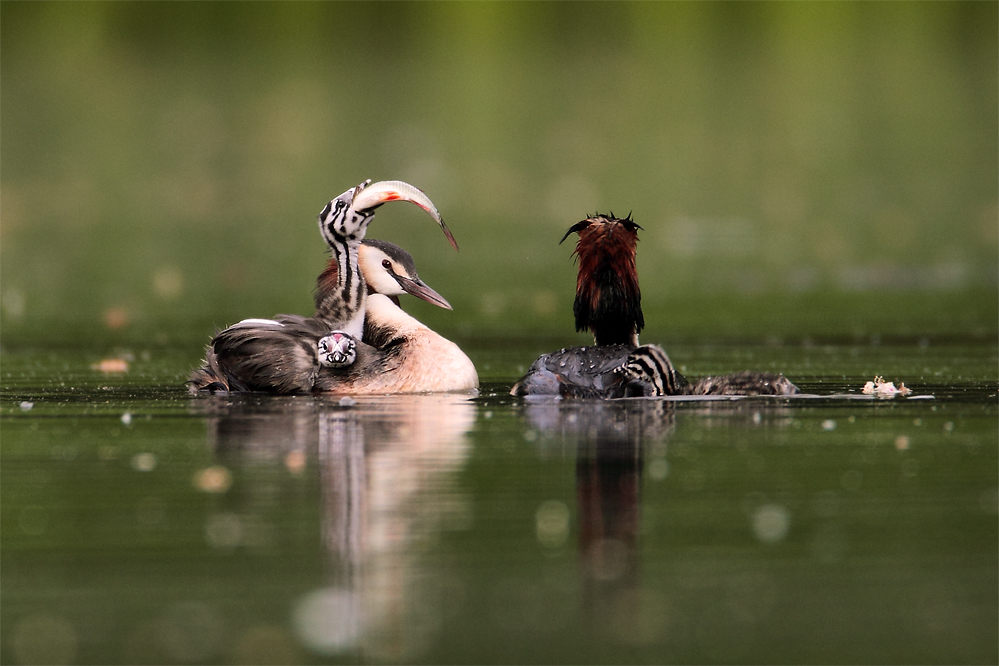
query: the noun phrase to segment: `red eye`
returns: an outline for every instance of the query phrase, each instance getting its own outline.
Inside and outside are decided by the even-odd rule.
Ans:
[[[390,261],[386,259],[382,261],[382,264],[383,268],[390,270],[392,266]]]

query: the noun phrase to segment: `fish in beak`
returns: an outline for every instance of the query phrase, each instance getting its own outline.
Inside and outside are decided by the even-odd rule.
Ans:
[[[417,188],[402,181],[381,181],[374,183],[366,181],[354,188],[350,209],[368,217],[378,207],[390,201],[407,201],[415,204],[424,210],[438,223],[452,247],[458,250],[458,246],[452,234],[441,217],[436,207],[426,194]]]

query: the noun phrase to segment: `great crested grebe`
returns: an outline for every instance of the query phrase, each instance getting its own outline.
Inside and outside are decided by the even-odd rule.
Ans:
[[[190,391],[262,391],[281,394],[331,390],[335,381],[327,377],[322,388],[316,387],[320,374],[360,361],[350,378],[360,388],[355,376],[364,367],[373,372],[381,368],[371,361],[381,352],[360,341],[363,335],[369,288],[365,273],[371,275],[371,290],[388,292],[385,297],[409,292],[448,309],[446,301],[418,279],[411,257],[397,246],[385,243],[368,243],[362,251],[362,240],[376,208],[387,201],[406,200],[418,204],[438,222],[453,247],[458,246],[429,198],[413,186],[395,180],[373,184],[367,181],[328,203],[319,217],[319,227],[333,255],[318,279],[315,296],[316,312],[311,318],[285,314],[271,319],[246,319],[215,335],[207,350],[205,365],[194,373],[189,381]],[[423,388],[438,381],[412,386],[397,384],[397,391],[455,390],[477,386],[472,366],[473,386],[466,373],[455,389]],[[387,327],[406,320],[378,306],[375,317]],[[412,327],[410,337],[439,336],[423,326],[419,333]],[[391,338],[403,349],[414,349],[402,335]],[[446,350],[453,356],[455,351],[471,366],[470,361],[454,346]],[[411,364],[414,360],[397,350],[395,354]],[[360,254],[371,255],[362,263]],[[396,372],[407,363],[394,365]],[[386,303],[402,311],[386,298]]]
[[[588,330],[594,335],[594,345],[566,348],[539,357],[511,390],[512,395],[561,395],[567,397],[617,398],[635,396],[690,395],[786,395],[798,393],[797,387],[781,375],[772,373],[746,372],[707,378],[691,384],[676,370],[663,349],[656,345],[639,346],[638,333],[645,327],[635,257],[640,226],[631,219],[597,214],[571,226],[559,243],[575,232],[579,237],[574,253],[578,263],[577,288],[573,309],[577,331]]]

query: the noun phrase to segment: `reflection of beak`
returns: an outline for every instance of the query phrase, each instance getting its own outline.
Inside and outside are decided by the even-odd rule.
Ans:
[[[392,274],[395,279],[405,292],[430,303],[452,311],[452,306],[440,295],[421,280],[418,279],[414,280],[400,275]]]
[[[426,194],[417,188],[402,181],[382,181],[367,185],[361,184],[355,190],[352,206],[356,211],[363,211],[372,210],[385,203],[398,200],[408,201],[417,205],[426,211],[440,226],[451,245],[458,251],[458,246],[451,232],[445,224],[435,206]]]

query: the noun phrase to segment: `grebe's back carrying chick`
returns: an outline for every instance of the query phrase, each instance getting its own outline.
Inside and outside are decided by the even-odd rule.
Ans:
[[[644,326],[635,255],[640,227],[632,219],[597,214],[570,227],[562,240],[574,232],[580,235],[574,253],[579,265],[574,310],[576,331],[591,330],[595,345],[567,348],[539,357],[511,390],[512,395],[562,395],[568,397],[614,398],[647,395],[786,395],[798,393],[797,387],[781,375],[772,373],[745,372],[706,378],[692,384],[676,370],[663,349],[656,345],[638,346],[638,334]]]

